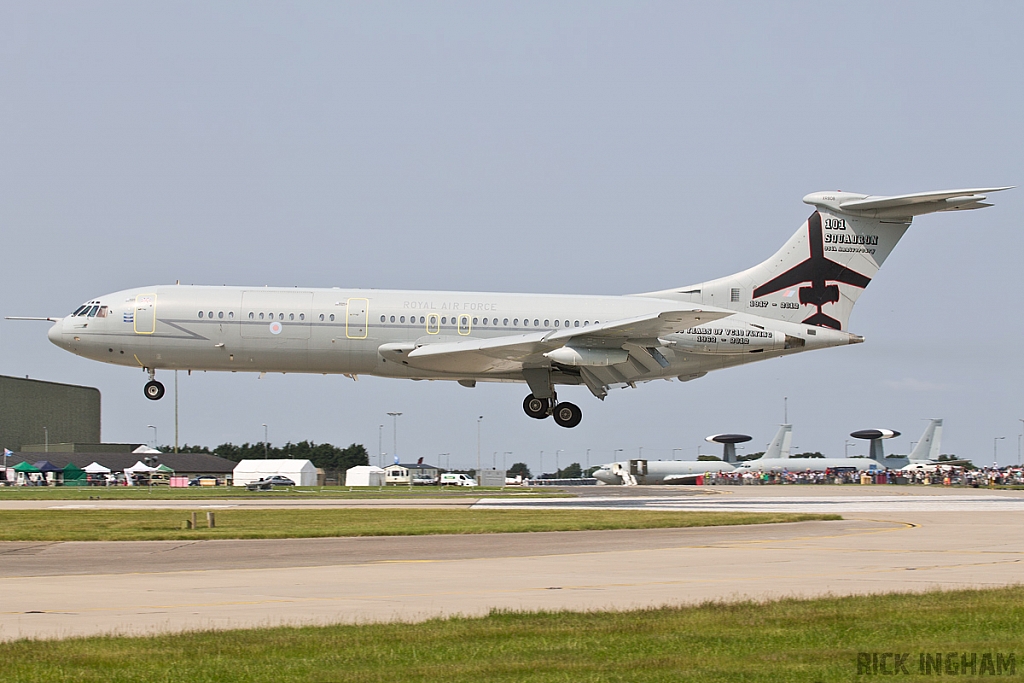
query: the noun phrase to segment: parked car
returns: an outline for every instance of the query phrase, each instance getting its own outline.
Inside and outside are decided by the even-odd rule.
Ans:
[[[194,478],[189,481],[189,486],[216,486],[220,484],[219,480],[215,476],[203,475]]]
[[[279,475],[273,475],[273,476],[262,478],[246,485],[247,489],[252,491],[259,490],[270,490],[275,486],[296,486],[295,482],[289,478]]]

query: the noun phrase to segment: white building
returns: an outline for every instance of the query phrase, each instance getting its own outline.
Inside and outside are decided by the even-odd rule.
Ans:
[[[250,483],[275,475],[286,477],[295,482],[297,486],[317,486],[317,470],[310,460],[286,459],[253,459],[240,461],[233,471],[233,485],[238,486],[244,486]]]

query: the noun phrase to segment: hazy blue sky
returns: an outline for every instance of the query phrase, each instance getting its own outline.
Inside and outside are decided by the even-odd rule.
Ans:
[[[829,188],[878,194],[1023,183],[1024,5],[1013,3],[586,2],[550,3],[0,2],[0,228],[3,239],[2,315],[64,315],[92,296],[130,287],[173,282],[625,294],[692,283],[744,269],[774,252],[811,212],[800,197]],[[389,411],[399,411],[399,452],[407,458],[450,453],[452,467],[476,464],[477,417],[482,414],[482,451],[536,466],[543,449],[546,471],[559,463],[611,461],[614,449],[655,459],[715,451],[702,437],[727,430],[753,434],[752,451],[772,438],[788,395],[795,447],[841,455],[850,430],[880,426],[905,432],[888,450],[906,453],[931,416],[947,419],[943,451],[990,462],[996,435],[1002,463],[1016,462],[1022,403],[1022,189],[995,195],[995,209],[919,218],[861,299],[850,324],[868,343],[721,371],[687,384],[660,382],[612,392],[602,404],[581,387],[560,392],[585,410],[582,426],[570,431],[523,415],[524,385],[482,385],[471,391],[452,383],[294,375],[196,374],[180,377],[182,442],[260,441],[267,422],[271,441],[361,442],[376,454],[380,424],[385,424],[383,450],[392,451]],[[97,386],[103,393],[105,441],[148,441],[155,423],[164,444],[173,438],[173,401],[143,398],[144,372],[87,361],[49,344],[44,323],[0,322],[0,373]]]

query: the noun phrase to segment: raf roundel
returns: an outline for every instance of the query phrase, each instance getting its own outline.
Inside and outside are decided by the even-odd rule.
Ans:
[[[272,334],[277,335],[281,333],[283,326],[280,322],[275,321],[269,325],[269,329]]]

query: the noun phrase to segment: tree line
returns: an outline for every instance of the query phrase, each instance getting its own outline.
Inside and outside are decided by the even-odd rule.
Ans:
[[[236,462],[246,459],[309,459],[314,466],[326,470],[346,470],[353,466],[370,464],[368,453],[363,445],[354,443],[345,448],[326,443],[317,444],[306,440],[296,443],[289,442],[279,447],[263,442],[236,444],[224,443],[211,449],[205,446],[187,444],[179,448],[178,452],[212,454]],[[164,452],[172,452],[174,447],[163,446],[158,449]]]

